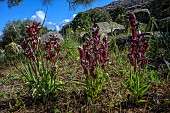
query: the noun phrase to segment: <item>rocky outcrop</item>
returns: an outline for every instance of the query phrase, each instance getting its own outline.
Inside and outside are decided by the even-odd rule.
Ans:
[[[138,21],[142,23],[146,23],[146,25],[149,21],[151,17],[150,14],[150,13],[148,9],[135,9],[134,12],[135,15],[137,20]]]
[[[99,33],[102,34],[103,33],[107,34],[111,32],[114,32],[116,29],[116,31],[120,31],[125,30],[125,27],[124,26],[119,24],[115,22],[107,23],[109,22],[99,22],[101,23],[96,23],[96,25],[100,28]]]
[[[170,7],[164,10],[160,13],[161,18],[170,17]]]
[[[97,10],[101,12],[108,12],[113,9],[114,9],[119,6],[120,6],[124,7],[130,10],[132,10],[136,9],[141,8],[152,1],[154,0],[116,0],[118,1],[114,1],[109,4],[102,7],[98,7],[93,9],[88,10],[85,12],[91,12],[93,10]]]
[[[16,44],[11,43],[5,46],[5,54],[6,52],[7,56],[12,57],[14,57],[19,54],[23,52],[21,51],[23,51],[21,46],[15,43]]]
[[[161,31],[166,32],[170,32],[170,16],[165,18],[164,18],[157,21],[157,23],[160,23],[158,25],[161,30]]]
[[[43,42],[50,39],[50,35],[57,35],[57,38],[59,38],[60,43],[63,39],[62,35],[56,31],[51,31],[41,36],[41,38],[40,38],[42,42]]]
[[[3,61],[5,57],[5,52],[4,54],[5,51],[1,49],[0,50],[0,62],[2,62]]]

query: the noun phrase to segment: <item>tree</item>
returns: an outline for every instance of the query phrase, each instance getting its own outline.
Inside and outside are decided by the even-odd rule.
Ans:
[[[27,19],[27,20],[22,21],[19,19],[20,20],[15,21],[17,20],[12,21],[8,21],[3,29],[3,33],[1,45],[3,46],[1,47],[6,47],[4,46],[12,42],[13,41],[16,43],[20,44],[20,41],[25,38],[28,38],[28,36],[26,32],[26,27],[27,25],[31,25],[32,24],[32,20]],[[47,33],[49,30],[48,31],[47,27],[42,27],[41,32],[43,34]]]
[[[109,11],[110,16],[111,16],[113,21],[115,21],[115,20],[119,14],[122,15],[124,15],[127,11],[127,9],[123,7],[120,6],[116,8]]]
[[[12,42],[13,41],[18,42],[18,40],[20,32],[20,28],[22,21],[20,20],[15,21],[14,19],[14,21],[10,22],[12,21],[8,21],[3,29],[2,45],[3,47],[8,44]]]
[[[61,30],[61,32],[63,35],[67,35],[66,34],[69,28],[73,29],[74,31],[78,30],[81,31],[81,30],[89,32],[87,31],[91,31],[92,26],[96,23],[101,22],[109,22],[111,19],[111,15],[110,17],[109,13],[105,12],[101,12],[97,10],[93,10],[90,12],[82,12],[78,13],[72,22],[68,24],[63,26]]]
[[[81,5],[85,7],[89,6],[90,5],[95,1],[97,0],[65,0],[69,3],[70,9],[75,9],[76,6]],[[22,1],[25,1],[23,0],[0,0],[0,2],[7,2],[9,8],[11,8],[11,7],[19,5]],[[54,0],[42,0],[42,4],[45,6],[47,6],[53,3],[51,2]]]
[[[125,18],[123,14],[120,14],[116,17],[115,22],[117,22],[118,24],[125,25]]]
[[[163,11],[169,8],[170,8],[170,0],[155,0],[151,1],[149,4],[148,3],[146,7],[147,7],[151,13],[151,15],[158,19],[162,18],[163,17],[165,16],[163,15],[167,15],[163,13]]]
[[[11,7],[19,5],[23,0],[0,0],[0,2],[7,2],[8,7],[11,8]]]
[[[99,18],[101,17],[101,12],[100,12],[97,10],[93,10],[89,13],[90,19],[91,17],[91,22],[94,24],[98,22],[99,22]]]
[[[70,9],[75,9],[75,7],[81,5],[85,7],[89,6],[95,1],[97,0],[67,0],[68,4],[69,2]]]
[[[62,35],[66,35],[68,32],[68,31],[70,28],[71,27],[70,24],[67,24],[63,26],[60,32]]]
[[[92,10],[89,14],[89,15],[91,18],[91,22],[94,24],[100,22],[109,22],[111,18],[110,14],[107,12],[101,12],[97,10]]]
[[[110,22],[111,18],[112,19],[109,13],[108,12],[105,12],[101,13],[101,15],[99,19],[99,22]]]
[[[80,14],[79,12],[73,20],[71,24],[72,27],[74,31],[79,27],[83,28],[87,31],[90,31],[92,26],[91,18],[87,12],[80,12]]]

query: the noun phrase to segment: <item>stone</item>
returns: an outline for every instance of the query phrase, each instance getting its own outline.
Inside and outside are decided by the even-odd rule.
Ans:
[[[0,49],[0,62],[4,62],[3,61],[5,57],[5,50]]]
[[[107,34],[108,34],[112,32],[117,31],[125,30],[125,27],[124,26],[119,24],[115,22],[109,22],[111,23],[105,22],[101,22],[94,24],[96,25],[100,28],[99,33],[100,34],[104,34],[102,33]]]
[[[14,57],[19,54],[23,52],[23,50],[21,46],[22,45],[19,45],[15,43],[11,43],[5,46],[5,54],[6,52],[7,56],[12,57]]]
[[[117,37],[116,39],[116,43],[119,47],[121,45],[124,46],[125,45],[127,41],[126,36],[120,36],[122,37]]]
[[[59,42],[62,42],[63,38],[61,34],[56,31],[51,31],[41,36],[41,38],[40,38],[42,42],[46,41],[50,39],[50,35],[57,35],[57,38],[59,38]]]
[[[161,18],[170,17],[170,7],[164,10],[160,13]]]
[[[147,24],[149,21],[151,17],[150,15],[150,11],[147,9],[136,9],[135,8],[134,13],[136,17],[136,19],[138,22]]]
[[[158,20],[161,24],[159,25],[159,29],[160,27],[161,31],[166,32],[170,32],[170,16],[165,18],[164,18],[160,20]]]

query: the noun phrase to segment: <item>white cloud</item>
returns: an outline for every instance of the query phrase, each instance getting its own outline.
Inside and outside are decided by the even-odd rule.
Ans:
[[[55,27],[56,31],[59,31],[60,29],[60,28],[57,24]]]
[[[50,29],[54,29],[55,27],[55,30],[60,31],[64,25],[65,25],[71,22],[77,14],[73,14],[71,18],[69,19],[65,19],[61,22],[60,23],[59,25],[54,22],[46,22],[47,27]]]
[[[67,23],[70,22],[70,19],[67,19],[63,20],[63,23]]]
[[[53,22],[46,22],[46,25],[49,26],[55,26],[57,24]]]
[[[73,14],[71,18],[69,19],[65,19],[60,23],[64,25],[70,22],[74,19],[77,14]]]
[[[58,25],[54,22],[46,22],[46,25],[48,29],[50,29],[54,30],[56,27],[54,26]]]
[[[69,23],[74,19],[77,14],[73,14],[71,18],[69,19],[64,19],[61,23],[60,21],[61,28],[59,27],[61,30],[62,26],[63,26]]]
[[[72,18],[74,19],[77,14],[73,14]]]
[[[31,20],[35,20],[39,22],[43,22],[45,15],[46,14],[42,11],[40,10],[36,12],[35,15],[34,14],[31,18]]]
[[[58,24],[54,23],[56,22],[52,22],[50,21],[45,23],[49,30],[50,29],[54,29],[58,31],[60,31],[64,25],[65,25],[69,23],[74,19],[77,14],[73,14],[71,18],[69,19],[65,19],[61,22]],[[42,22],[44,20],[45,14],[43,11],[37,11],[36,14],[31,17],[32,20],[34,20]]]

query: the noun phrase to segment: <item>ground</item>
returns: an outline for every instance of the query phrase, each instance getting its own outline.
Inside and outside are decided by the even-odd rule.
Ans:
[[[37,113],[41,112],[52,113],[59,113],[59,112],[63,113],[67,112],[72,113],[114,113],[124,112],[129,113],[161,113],[161,112],[165,113],[170,111],[170,79],[160,79],[155,83],[150,83],[150,87],[148,92],[143,98],[147,101],[134,106],[128,99],[129,94],[123,85],[126,79],[125,75],[116,74],[113,67],[118,68],[116,61],[112,58],[114,60],[110,60],[110,66],[108,66],[108,71],[109,69],[108,76],[106,79],[105,84],[101,93],[99,93],[97,97],[92,101],[88,98],[85,92],[84,87],[81,83],[84,80],[85,76],[83,73],[82,68],[79,61],[73,59],[67,58],[63,58],[59,63],[60,70],[59,71],[59,75],[60,79],[65,85],[64,89],[56,93],[56,97],[48,100],[44,102],[40,99],[35,100],[31,98],[31,91],[27,86],[15,67],[8,64],[4,63],[0,67],[0,111],[3,113],[11,112],[16,113],[31,113],[35,112]],[[17,64],[18,66],[21,64]]]

